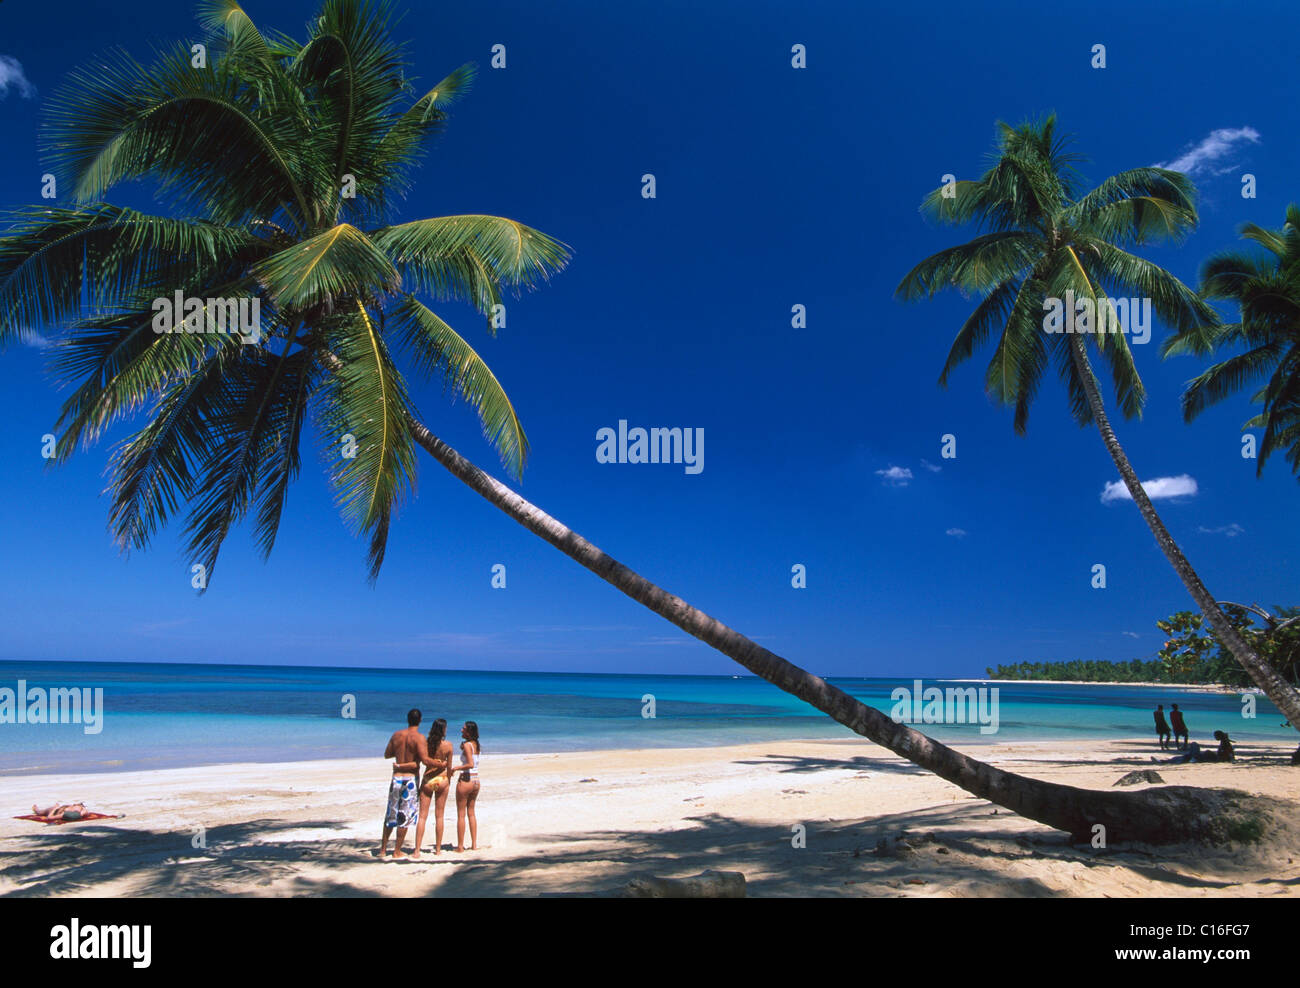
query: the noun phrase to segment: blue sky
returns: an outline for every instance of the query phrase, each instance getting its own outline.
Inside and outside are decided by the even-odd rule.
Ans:
[[[972,233],[928,226],[916,207],[945,172],[973,178],[984,168],[996,123],[1056,111],[1094,183],[1126,167],[1179,162],[1202,192],[1202,226],[1184,245],[1142,252],[1190,283],[1207,255],[1235,244],[1241,222],[1279,226],[1286,203],[1300,198],[1300,148],[1294,129],[1294,55],[1260,40],[1293,37],[1300,17],[1292,4],[1095,4],[1086,14],[1011,2],[976,8],[943,3],[884,10],[846,3],[667,2],[655,6],[490,1],[468,5],[411,3],[397,32],[410,40],[414,74],[430,85],[463,61],[479,62],[480,79],[425,165],[399,219],[473,211],[511,216],[572,244],[575,260],[548,288],[510,304],[506,330],[489,340],[466,307],[439,308],[480,349],[513,398],[534,448],[520,492],[627,564],[782,655],[821,674],[970,676],[999,661],[1149,656],[1163,641],[1154,621],[1191,603],[1130,501],[1102,502],[1115,471],[1095,431],[1076,428],[1054,378],[1042,390],[1023,439],[981,389],[987,350],[939,390],[935,379],[970,302],[952,294],[914,306],[895,302],[892,290],[914,262]],[[244,529],[228,540],[210,592],[196,596],[174,524],[146,554],[120,557],[107,534],[103,470],[114,439],[50,472],[38,453],[60,405],[40,348],[16,345],[0,356],[0,658],[296,663],[480,669],[732,673],[733,664],[641,608],[506,518],[428,459],[395,526],[378,586],[366,585],[363,549],[335,512],[320,455],[307,451],[273,558],[263,564]],[[1183,425],[1176,398],[1198,361],[1159,361],[1160,328],[1136,358],[1150,396],[1143,420],[1116,424],[1141,478],[1192,476],[1197,493],[1156,503],[1193,564],[1220,599],[1298,604],[1297,484],[1279,458],[1259,481],[1239,452],[1244,397]],[[38,203],[41,167],[35,143],[42,101],[74,67],[113,45],[143,56],[152,44],[199,36],[190,8],[168,0],[109,6],[67,0],[53,25],[48,7],[0,6],[0,206]],[[618,424],[704,429],[706,469],[596,462],[596,431]],[[501,473],[469,410],[422,385],[415,394],[431,428],[481,465]],[[261,26],[301,34],[311,3],[251,0],[245,8]],[[1090,587],[1092,564],[1107,565],[1108,588]],[[944,433],[957,436],[957,459],[939,458]],[[1257,199],[1240,197],[1243,172],[1257,176]],[[506,44],[506,69],[487,67],[495,43]],[[640,197],[642,174],[657,176],[657,199]],[[790,67],[794,43],[807,45],[807,69]],[[807,306],[807,329],[790,327],[792,305]],[[791,588],[793,564],[807,566],[807,589]],[[1107,45],[1107,68],[1089,67],[1096,43]],[[506,589],[489,585],[495,563],[506,565]]]

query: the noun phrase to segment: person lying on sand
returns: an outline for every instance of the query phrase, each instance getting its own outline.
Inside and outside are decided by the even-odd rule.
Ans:
[[[43,810],[34,804],[32,808],[33,814],[50,820],[58,820],[73,821],[80,820],[87,812],[84,804],[79,802],[71,804],[54,804]]]
[[[1202,749],[1198,742],[1191,742],[1186,753],[1164,760],[1170,764],[1196,762],[1235,762],[1235,755],[1231,739],[1224,731],[1214,731],[1214,738],[1220,742],[1217,751],[1211,752]]]

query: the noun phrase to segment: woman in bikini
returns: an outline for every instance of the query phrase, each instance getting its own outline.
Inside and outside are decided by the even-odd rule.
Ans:
[[[455,850],[463,853],[466,818],[468,814],[471,839],[471,850],[477,850],[477,825],[475,809],[476,800],[480,790],[479,769],[481,751],[477,723],[467,720],[462,729],[462,764],[454,767],[452,771],[460,774],[456,786],[456,797],[458,820],[458,844]]]
[[[444,808],[450,788],[451,772],[450,766],[453,759],[453,745],[445,738],[447,723],[445,719],[439,718],[430,725],[427,746],[432,763],[425,771],[420,791],[420,816],[416,831],[415,856],[419,856],[431,801],[434,807],[435,825],[435,855],[441,853],[444,829]]]

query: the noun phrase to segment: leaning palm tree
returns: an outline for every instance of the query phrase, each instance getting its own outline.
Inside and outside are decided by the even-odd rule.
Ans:
[[[973,223],[986,231],[969,242],[928,257],[906,275],[896,293],[911,301],[951,288],[983,296],[954,339],[939,381],[945,387],[950,373],[996,331],[999,336],[984,379],[992,397],[1014,408],[1014,429],[1024,435],[1030,407],[1052,363],[1067,387],[1073,418],[1082,427],[1095,424],[1127,489],[1166,557],[1218,636],[1249,675],[1299,729],[1300,693],[1247,644],[1202,583],[1156,512],[1112,428],[1088,354],[1088,341],[1108,367],[1119,408],[1126,418],[1139,416],[1146,396],[1125,333],[1131,328],[1115,322],[1111,297],[1149,299],[1154,314],[1181,335],[1195,336],[1218,322],[1214,309],[1172,275],[1124,248],[1153,241],[1179,239],[1197,223],[1193,186],[1183,173],[1149,167],[1123,171],[1083,194],[1068,139],[1057,135],[1055,117],[1015,127],[1002,123],[990,167],[979,179],[951,183],[929,194],[922,208],[940,221],[957,224]],[[1076,311],[1090,320],[1067,324]]]
[[[566,265],[566,246],[516,221],[488,216],[457,216],[392,223],[392,206],[424,141],[440,130],[471,78],[462,67],[415,100],[401,51],[388,39],[386,7],[355,0],[326,0],[304,43],[260,32],[233,0],[205,6],[212,47],[205,65],[189,48],[166,52],[148,69],[123,55],[78,74],[53,102],[48,152],[80,204],[22,212],[0,244],[0,342],[29,328],[48,327],[57,335],[56,368],[74,384],[58,424],[60,461],[143,409],[149,421],[122,444],[110,461],[111,527],[123,548],[142,548],[181,504],[189,504],[188,550],[211,580],[223,540],[251,512],[262,552],[271,552],[309,418],[336,462],[332,477],[344,514],[369,541],[370,576],[379,573],[395,506],[414,476],[418,447],[507,515],[654,612],[858,733],[979,796],[1082,838],[1104,825],[1111,840],[1215,839],[1236,813],[1255,814],[1251,804],[1182,787],[1141,793],[1093,792],[1029,779],[980,763],[886,716],[771,652],[630,570],[472,463],[432,433],[412,401],[403,370],[440,377],[474,409],[508,472],[517,476],[528,454],[525,434],[501,385],[469,343],[428,305],[459,298],[489,316],[505,292],[535,287]],[[262,316],[256,340],[176,330],[155,307],[178,291],[183,298],[256,300]],[[142,214],[103,202],[111,186],[151,178],[184,218]],[[356,199],[340,194],[355,181]]]
[[[1242,428],[1263,428],[1263,436],[1257,454],[1257,476],[1272,453],[1283,450],[1294,472],[1300,477],[1300,206],[1290,205],[1281,230],[1266,230],[1254,224],[1244,224],[1240,235],[1262,246],[1267,253],[1231,251],[1213,256],[1201,269],[1201,295],[1207,299],[1237,303],[1239,321],[1171,336],[1161,348],[1165,356],[1187,352],[1202,356],[1221,349],[1244,347],[1244,351],[1214,364],[1189,382],[1181,401],[1186,422],[1190,422],[1208,407],[1268,376],[1268,382],[1252,396],[1255,403],[1263,406],[1261,413],[1248,420]]]

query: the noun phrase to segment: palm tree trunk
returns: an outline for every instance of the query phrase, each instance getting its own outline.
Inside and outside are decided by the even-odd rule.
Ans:
[[[1105,445],[1135,503],[1163,552],[1218,637],[1250,676],[1296,728],[1300,730],[1300,694],[1269,663],[1254,652],[1223,613],[1163,524],[1136,475],[1109,422],[1081,337],[1076,335],[1070,339],[1071,354],[1086,394],[1092,414]]]
[[[1169,787],[1133,793],[1085,790],[1020,776],[974,760],[889,717],[773,653],[634,572],[464,458],[420,422],[408,420],[416,441],[452,474],[520,524],[628,596],[771,683],[809,703],[852,730],[971,793],[1031,819],[1070,833],[1078,841],[1092,838],[1101,824],[1109,841],[1136,840],[1157,843],[1194,839],[1218,840],[1217,823],[1231,817],[1231,806],[1215,805],[1212,813],[1206,811],[1209,792],[1188,787]]]

